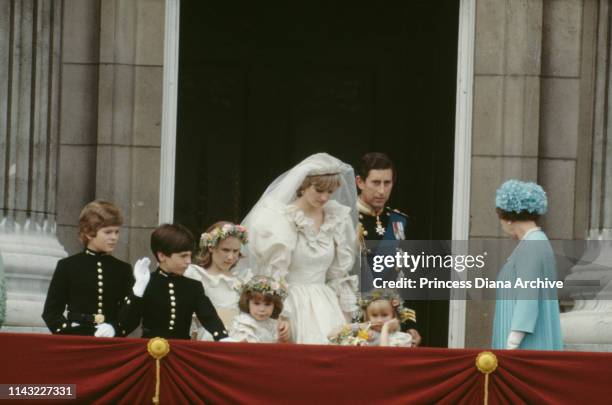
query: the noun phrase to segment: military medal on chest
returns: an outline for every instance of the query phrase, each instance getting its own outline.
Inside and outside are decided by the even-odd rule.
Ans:
[[[383,226],[382,225],[382,221],[381,223],[380,219],[378,214],[376,217],[376,226],[375,230],[378,235],[382,236],[385,234],[385,230]]]

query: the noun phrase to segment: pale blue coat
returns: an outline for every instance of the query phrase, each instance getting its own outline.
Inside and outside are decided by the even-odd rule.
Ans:
[[[497,349],[505,349],[508,336],[512,330],[527,332],[518,349],[547,350],[563,350],[560,322],[559,307],[556,288],[547,289],[529,289],[521,291],[513,289],[498,289],[496,303],[493,331],[492,348]],[[543,279],[556,280],[556,264],[554,254],[549,241],[544,232],[537,230],[528,233],[515,249],[498,275],[498,280],[509,280],[513,286],[517,279],[528,280]]]

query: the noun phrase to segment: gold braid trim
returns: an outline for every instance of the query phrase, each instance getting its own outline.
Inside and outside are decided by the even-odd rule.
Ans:
[[[496,355],[489,351],[480,352],[476,358],[475,363],[477,368],[481,373],[485,374],[484,395],[484,405],[488,405],[488,396],[489,374],[495,371],[498,366],[498,361]]]
[[[160,388],[160,360],[167,355],[170,351],[170,347],[169,343],[165,338],[156,337],[152,338],[148,341],[147,348],[148,353],[156,360],[156,378],[155,395],[152,399],[153,404],[159,404],[160,400],[159,398]]]

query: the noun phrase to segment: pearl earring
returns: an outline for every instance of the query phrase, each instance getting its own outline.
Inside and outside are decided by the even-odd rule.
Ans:
[[[512,221],[508,221],[507,224],[510,225],[512,224]]]

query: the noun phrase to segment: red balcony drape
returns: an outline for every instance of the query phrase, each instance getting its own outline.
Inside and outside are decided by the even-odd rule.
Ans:
[[[210,343],[186,341],[170,341],[170,353],[161,360],[160,404],[188,403],[305,404],[349,403],[420,404],[482,404],[484,397],[484,376],[475,366],[475,358],[481,350],[419,349],[230,343]],[[1,360],[0,384],[76,384],[76,400],[68,400],[63,403],[114,403],[137,404],[151,403],[155,390],[155,360],[147,353],[147,339],[106,339],[87,337],[0,333]],[[489,404],[522,403],[578,404],[612,404],[612,354],[601,353],[516,351],[495,351],[500,366],[489,377]],[[57,404],[63,401],[47,401]]]

